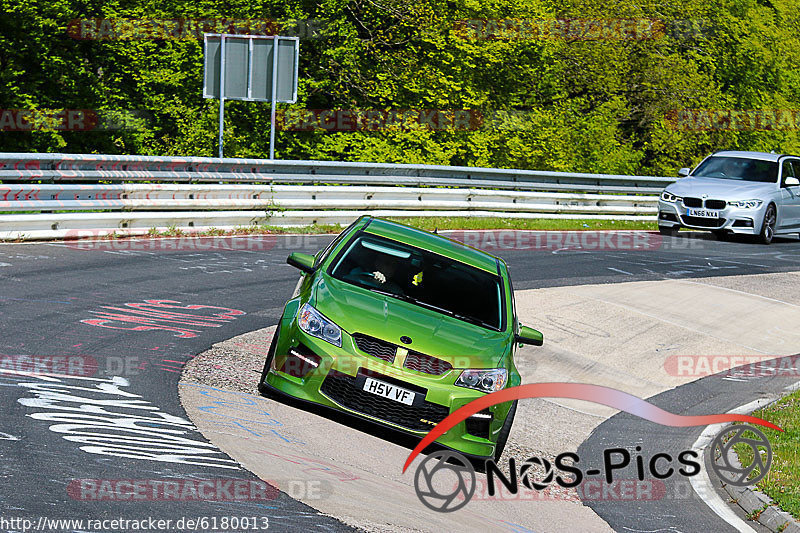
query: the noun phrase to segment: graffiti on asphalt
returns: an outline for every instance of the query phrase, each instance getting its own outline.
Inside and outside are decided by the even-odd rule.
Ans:
[[[216,415],[220,419],[212,418],[203,420],[218,427],[223,427],[236,430],[236,434],[241,435],[242,431],[246,434],[245,438],[254,437],[274,437],[288,444],[305,445],[303,441],[283,433],[280,429],[284,424],[272,416],[269,412],[262,407],[268,407],[269,403],[249,394],[233,392],[197,384],[182,382],[180,385],[198,387],[199,393],[207,398],[210,402],[197,406],[198,410],[207,414]]]
[[[0,431],[0,440],[4,440],[15,441],[19,440],[19,437]]]
[[[18,403],[33,410],[27,417],[49,424],[49,430],[61,435],[66,440],[78,444],[79,449],[87,453],[131,459],[195,465],[228,469],[238,469],[236,462],[228,458],[214,445],[203,440],[195,426],[188,420],[164,412],[138,395],[125,389],[131,384],[123,377],[97,378],[74,376],[68,377],[5,370],[0,369],[3,374],[19,376],[18,386],[27,389],[31,396],[19,398]]]
[[[229,308],[205,305],[180,305],[181,302],[170,300],[159,300],[153,299],[138,303],[124,303],[124,307],[102,306],[100,310],[89,311],[98,318],[80,320],[82,324],[120,330],[139,331],[160,330],[173,332],[177,338],[196,338],[203,330],[199,328],[220,327],[233,320],[247,313],[243,311]],[[129,327],[120,324],[124,323],[139,324]]]

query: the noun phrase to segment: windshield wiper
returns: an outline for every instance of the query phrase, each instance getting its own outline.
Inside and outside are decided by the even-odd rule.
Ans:
[[[498,329],[490,324],[477,318],[461,314],[446,308],[441,307],[424,301],[405,294],[398,294],[374,288],[370,288],[367,290],[383,295],[392,297],[430,309],[460,320],[494,330]]]
[[[466,315],[464,315],[451,311],[449,314],[455,318],[477,325],[490,329],[497,330],[496,327],[478,318]]]
[[[440,307],[407,295],[403,295],[404,300],[427,308],[433,310],[446,314],[450,316],[454,316],[454,314],[451,310]]]
[[[366,288],[372,292],[386,296],[394,297],[402,299],[404,298],[402,296],[392,292],[386,291],[372,287],[363,287]]]
[[[422,306],[426,306],[435,307],[425,303],[405,294],[401,294],[395,293],[372,287],[364,287],[372,292],[383,295],[392,297],[411,303],[417,304]],[[446,310],[438,308],[435,308],[435,310],[439,310],[445,312]]]
[[[461,314],[449,309],[443,308],[427,302],[419,300],[410,296],[403,295],[405,300],[416,304],[442,313],[457,319],[462,320],[477,325],[491,329],[498,329],[491,325],[477,318]]]

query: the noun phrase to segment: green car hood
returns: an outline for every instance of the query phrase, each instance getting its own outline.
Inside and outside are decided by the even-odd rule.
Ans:
[[[509,333],[492,331],[398,299],[373,293],[365,289],[322,275],[313,289],[311,302],[323,315],[332,320],[349,334],[360,333],[372,336],[400,346],[448,361],[456,368],[496,368],[500,359],[512,348],[512,337]],[[400,340],[401,335],[412,338],[412,344],[405,345]]]

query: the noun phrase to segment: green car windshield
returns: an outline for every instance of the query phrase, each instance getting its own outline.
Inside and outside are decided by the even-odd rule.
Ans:
[[[328,272],[334,278],[374,292],[403,300],[479,326],[499,331],[503,328],[503,293],[500,277],[449,258],[395,241],[372,235],[363,234],[351,242]]]

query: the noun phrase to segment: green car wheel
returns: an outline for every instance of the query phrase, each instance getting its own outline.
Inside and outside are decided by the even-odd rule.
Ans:
[[[270,396],[270,389],[265,386],[267,376],[275,354],[277,341],[280,335],[280,323],[274,332],[267,355],[259,384],[259,391],[266,396]]]
[[[497,440],[495,448],[494,457],[495,462],[499,462],[508,440],[515,415],[517,407],[518,401],[514,400],[510,409],[506,417],[506,419]]]

